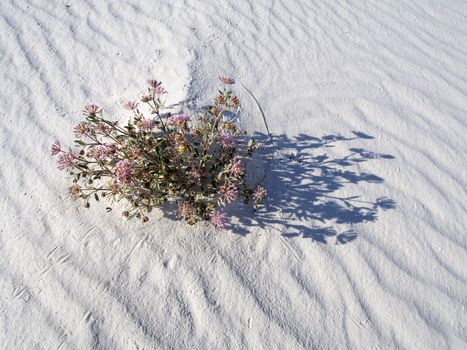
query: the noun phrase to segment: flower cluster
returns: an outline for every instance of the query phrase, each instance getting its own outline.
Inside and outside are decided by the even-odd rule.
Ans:
[[[104,197],[116,201],[124,200],[129,208],[122,213],[127,218],[135,217],[147,222],[149,212],[156,207],[161,207],[166,201],[176,201],[178,208],[177,217],[191,224],[201,221],[207,221],[217,228],[223,228],[228,221],[227,206],[239,200],[256,208],[266,196],[266,191],[262,186],[250,187],[246,185],[245,161],[258,146],[253,139],[248,140],[244,131],[238,130],[236,124],[226,116],[236,111],[240,103],[231,87],[235,82],[233,78],[219,77],[223,84],[211,107],[189,113],[171,113],[162,98],[167,92],[158,80],[148,80],[148,92],[140,97],[140,103],[130,99],[121,106],[132,115],[126,124],[104,118],[102,109],[94,104],[86,105],[83,111],[85,119],[74,127],[76,149],[64,149],[58,140],[52,143],[51,154],[57,157],[57,167],[68,172],[72,179],[72,184],[68,191],[72,199],[83,199],[85,207],[89,207],[91,198],[98,200]]]

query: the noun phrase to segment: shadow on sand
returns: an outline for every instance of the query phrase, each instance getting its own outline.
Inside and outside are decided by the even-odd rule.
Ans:
[[[361,148],[348,148],[345,156],[332,158],[328,155],[331,147],[343,147],[348,141],[373,139],[373,137],[353,130],[351,138],[340,135],[327,135],[320,138],[302,134],[292,138],[285,135],[271,135],[271,141],[266,134],[256,133],[253,137],[264,145],[260,154],[249,164],[255,168],[261,163],[266,176],[265,186],[268,191],[268,198],[263,207],[254,212],[239,205],[235,207],[234,214],[240,223],[232,223],[227,228],[236,234],[247,235],[249,226],[258,225],[264,229],[275,228],[285,237],[302,236],[321,243],[328,243],[334,240],[336,244],[345,244],[357,239],[358,233],[352,229],[338,233],[334,226],[338,224],[353,224],[373,222],[377,220],[379,210],[395,209],[395,201],[386,197],[381,197],[372,202],[364,200],[358,196],[339,196],[338,193],[354,191],[350,186],[364,183],[379,184],[384,180],[377,175],[360,171],[359,164],[374,160],[390,160],[395,158],[391,155],[374,153]],[[266,156],[275,153],[274,157],[268,162]]]

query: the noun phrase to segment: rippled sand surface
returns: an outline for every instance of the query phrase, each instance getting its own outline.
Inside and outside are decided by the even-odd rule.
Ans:
[[[173,1],[5,0],[0,2],[0,216],[0,348],[5,349],[463,349],[467,348],[467,151],[467,6],[465,1],[379,0],[316,1],[306,0]],[[116,211],[107,214],[102,206],[88,211],[66,198],[67,179],[56,168],[48,149],[54,138],[71,144],[73,125],[80,121],[83,104],[94,101],[110,115],[125,118],[120,102],[140,94],[148,77],[163,80],[173,102],[203,105],[214,92],[218,74],[235,76],[242,103],[242,125],[265,140],[264,115],[274,143],[266,145],[274,155],[267,177],[269,201],[264,211],[235,220],[228,230],[216,231],[201,225],[190,227],[153,213],[150,223],[124,222]]]

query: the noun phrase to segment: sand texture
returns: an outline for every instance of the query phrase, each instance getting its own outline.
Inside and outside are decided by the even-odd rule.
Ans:
[[[467,349],[467,2],[420,0],[234,0],[177,1],[95,0],[1,0],[0,9],[0,349]],[[189,226],[153,212],[148,223],[125,222],[117,210],[106,214],[105,203],[87,210],[68,198],[66,174],[57,170],[49,148],[55,137],[71,145],[73,126],[81,120],[83,106],[91,101],[103,107],[108,116],[127,118],[121,103],[142,93],[147,78],[161,79],[170,93],[168,102],[204,106],[216,92],[218,74],[234,76],[242,103],[241,124],[266,142],[265,118],[274,142],[265,146],[273,156],[267,175],[268,204],[260,213],[243,212],[227,229],[219,231],[204,225]]]

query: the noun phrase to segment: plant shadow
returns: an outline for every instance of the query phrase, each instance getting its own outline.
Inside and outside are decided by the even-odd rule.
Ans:
[[[253,138],[263,145],[258,154],[246,166],[253,174],[252,179],[257,181],[263,171],[268,197],[263,206],[255,211],[239,204],[232,208],[237,221],[225,227],[236,234],[245,235],[249,233],[248,227],[255,225],[277,229],[283,237],[301,236],[325,244],[334,240],[336,244],[345,244],[353,241],[359,236],[354,228],[339,233],[336,228],[339,223],[348,225],[373,222],[377,220],[379,211],[393,209],[396,205],[395,201],[387,197],[380,197],[373,201],[367,201],[358,196],[342,196],[338,194],[352,190],[351,186],[364,183],[379,184],[385,181],[380,176],[359,170],[359,165],[367,161],[395,159],[392,155],[374,153],[361,148],[349,147],[344,156],[333,157],[329,156],[329,148],[338,146],[343,147],[348,142],[358,140],[370,140],[374,138],[360,131],[353,131],[352,136],[328,135],[317,137],[301,134],[295,137],[284,135],[268,135],[261,133],[254,133]]]

